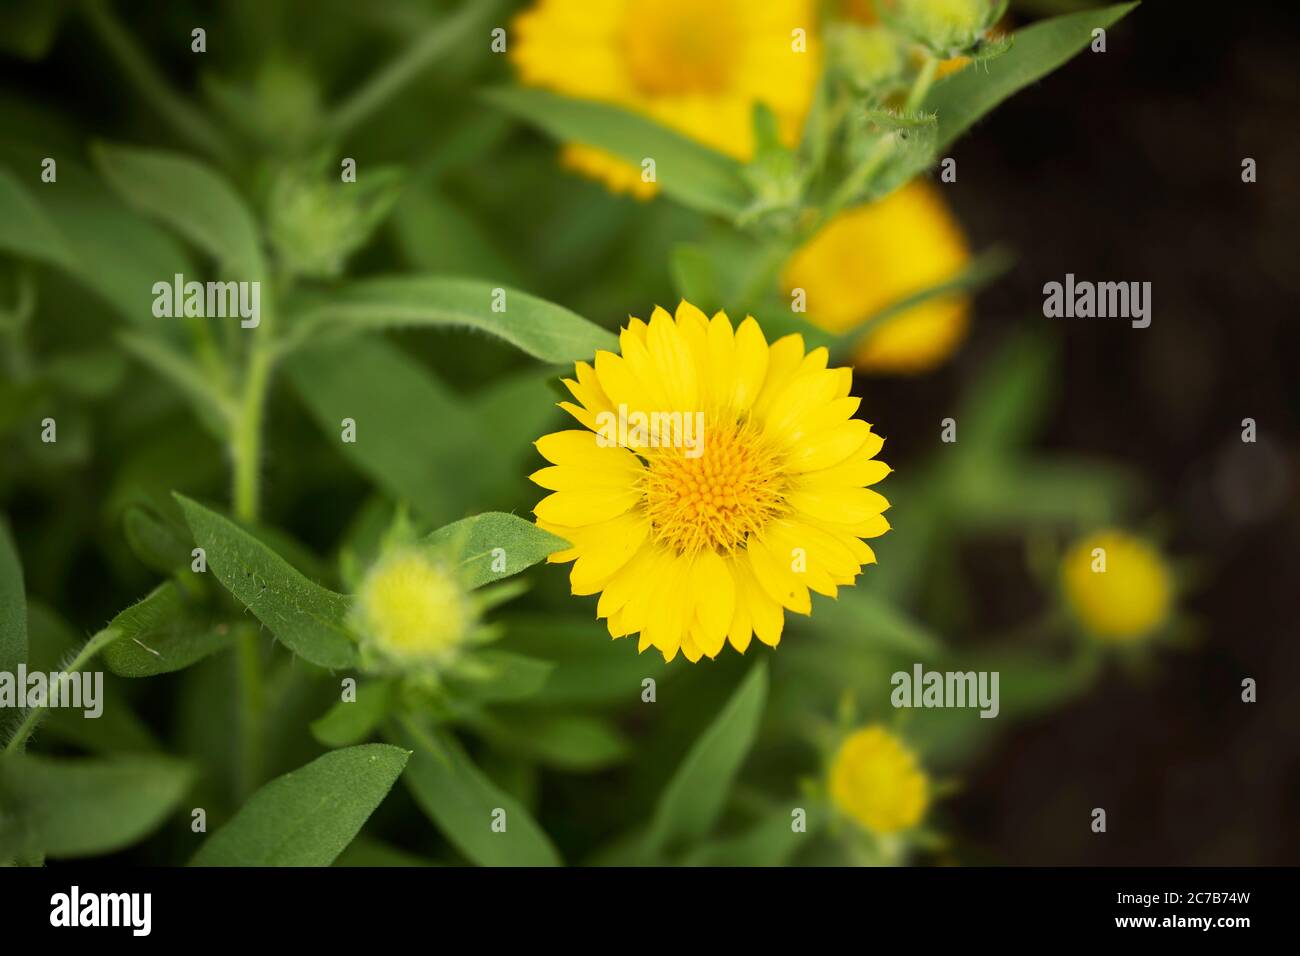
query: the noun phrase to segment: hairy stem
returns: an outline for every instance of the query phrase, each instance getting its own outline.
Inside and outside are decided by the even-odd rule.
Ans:
[[[117,628],[109,627],[98,632],[89,639],[82,649],[63,670],[69,675],[78,673],[101,651],[123,635]],[[19,751],[28,739],[38,723],[48,710],[48,704],[43,706],[30,708],[14,734],[5,747],[3,753],[7,754]]]

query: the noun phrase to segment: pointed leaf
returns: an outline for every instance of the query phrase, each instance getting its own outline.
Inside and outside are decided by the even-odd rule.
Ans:
[[[548,837],[522,804],[498,787],[471,761],[455,738],[443,731],[423,728],[404,720],[394,731],[396,739],[414,752],[405,780],[416,801],[452,844],[470,860],[480,865],[533,866],[559,865],[562,861]],[[505,832],[493,831],[494,819],[502,819],[498,811],[504,811]]]
[[[645,117],[608,104],[569,98],[536,89],[516,88],[496,88],[484,94],[490,103],[541,129],[562,142],[577,142],[608,151],[639,168],[646,157],[655,160],[656,179],[663,192],[689,207],[735,219],[749,203],[749,193],[740,174],[739,162]]]
[[[344,624],[349,606],[345,597],[312,582],[262,542],[226,518],[188,498],[176,495],[197,543],[205,549],[208,565],[222,584],[273,632],[278,640],[304,659],[326,668],[344,668],[356,664],[357,650]]]
[[[970,69],[960,71],[936,82],[927,96],[924,109],[938,114],[939,126],[937,149],[942,150],[978,120],[1010,96],[1061,66],[1091,42],[1094,28],[1108,28],[1136,7],[1138,3],[1123,3],[1056,17],[1033,24],[1014,33],[1014,45],[1004,54]]]
[[[191,866],[329,866],[350,843],[386,796],[406,765],[410,754],[400,748],[383,744],[368,744],[329,752],[304,766],[279,777],[260,788],[228,823],[211,835],[191,860]]]
[[[225,271],[243,281],[260,280],[264,273],[264,262],[256,224],[246,205],[227,181],[209,167],[182,154],[155,150],[99,144],[93,149],[97,164],[111,186],[131,204],[168,225],[194,244],[219,260]]]
[[[712,830],[724,808],[732,783],[756,738],[767,694],[768,682],[766,661],[760,661],[747,675],[721,713],[696,741],[660,797],[643,846],[654,852],[675,842],[701,840]]]
[[[422,542],[425,546],[437,548],[451,547],[462,563],[461,570],[469,587],[474,588],[511,576],[543,560],[550,554],[568,547],[564,539],[543,530],[524,518],[501,512],[487,512],[445,526],[425,537]],[[494,570],[494,565],[501,566],[501,571]]]
[[[179,804],[194,776],[188,763],[161,756],[123,756],[110,759],[58,759],[28,755],[11,755],[0,761],[0,859],[42,850],[50,857],[78,857],[108,853],[135,843],[157,828]]]
[[[531,295],[483,280],[429,276],[400,276],[364,280],[344,288],[312,307],[298,320],[304,336],[315,337],[321,330],[378,331],[388,328],[430,326],[473,328],[493,335],[545,362],[564,364],[593,357],[597,349],[617,350],[617,337],[567,309]]]

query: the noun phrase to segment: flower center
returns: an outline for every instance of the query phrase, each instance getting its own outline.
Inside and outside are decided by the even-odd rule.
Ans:
[[[697,458],[686,457],[687,448],[658,448],[646,455],[648,464],[643,480],[644,505],[656,539],[682,555],[692,555],[707,549],[725,553],[744,548],[749,534],[759,532],[769,521],[787,511],[779,459],[752,423],[715,423],[705,425],[703,451]]]
[[[625,14],[623,39],[626,64],[634,85],[643,93],[651,95],[669,95],[704,92],[715,93],[725,89],[730,78],[737,44],[742,41],[731,0],[631,0]]]

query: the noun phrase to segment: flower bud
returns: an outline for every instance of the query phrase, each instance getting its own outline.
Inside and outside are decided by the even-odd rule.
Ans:
[[[883,836],[900,832],[916,826],[924,816],[929,802],[929,780],[914,754],[904,743],[877,724],[860,729],[844,740],[832,762],[829,777],[830,798],[838,810],[872,833]]]
[[[937,55],[944,57],[954,56],[970,49],[978,43],[989,25],[994,12],[989,0],[895,0],[892,19],[898,26]]]
[[[476,611],[454,570],[416,548],[397,549],[380,558],[367,574],[356,597],[351,623],[361,639],[363,661],[373,670],[400,671],[436,670],[453,660],[476,626]]]

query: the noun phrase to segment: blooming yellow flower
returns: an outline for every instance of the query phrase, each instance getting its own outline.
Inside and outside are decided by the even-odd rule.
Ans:
[[[369,570],[358,592],[352,619],[354,629],[361,635],[363,648],[376,663],[389,668],[409,669],[449,661],[475,625],[475,612],[454,571],[416,549],[398,549],[383,557]]]
[[[815,42],[816,12],[814,0],[541,0],[514,21],[510,51],[523,83],[574,97],[612,103],[644,114],[677,131],[741,160],[753,155],[752,111],[756,102],[768,105],[777,117],[782,137],[790,145],[796,144],[816,83],[820,64]],[[563,153],[564,164],[605,182],[612,189],[646,197],[656,192],[657,184],[642,182],[640,169],[610,154],[583,144],[570,144]],[[794,31],[802,29],[805,42],[801,50]]]
[[[919,765],[915,754],[880,725],[872,725],[852,733],[841,745],[832,762],[829,783],[831,799],[839,810],[873,833],[887,835],[911,828],[923,818],[929,803],[929,779]]]
[[[1173,591],[1172,577],[1160,553],[1145,541],[1119,530],[1106,530],[1082,539],[1067,553],[1062,566],[1062,581],[1067,602],[1085,628],[1101,640],[1115,642],[1135,640],[1150,634],[1166,621],[1171,607]]]
[[[832,333],[847,330],[893,302],[955,277],[969,263],[969,251],[962,232],[934,188],[923,180],[916,180],[879,201],[841,212],[797,251],[785,267],[782,280],[786,290],[804,289],[809,320]],[[865,371],[912,373],[928,371],[948,358],[967,334],[971,304],[964,294],[933,298],[889,319],[877,329],[866,332],[855,353],[855,363]]]
[[[727,642],[743,653],[754,635],[771,647],[779,643],[786,610],[809,614],[810,590],[833,597],[876,557],[864,540],[888,531],[886,498],[870,488],[891,470],[875,458],[884,443],[867,422],[853,418],[861,400],[850,396],[851,369],[828,369],[824,347],[806,353],[802,336],[788,335],[769,345],[755,320],[747,317],[736,329],[723,312],[709,320],[699,309],[683,301],[673,315],[656,307],[648,323],[632,317],[620,335],[620,354],[600,350],[593,365],[580,361],[567,385],[577,403],[561,403],[585,428],[546,435],[536,445],[551,464],[530,477],[552,493],[536,505],[537,524],[573,544],[548,560],[573,563],[570,579],[573,594],[600,594],[597,610],[614,638],[639,633],[639,651],[654,646],[670,661],[680,650],[690,661],[716,656]]]

